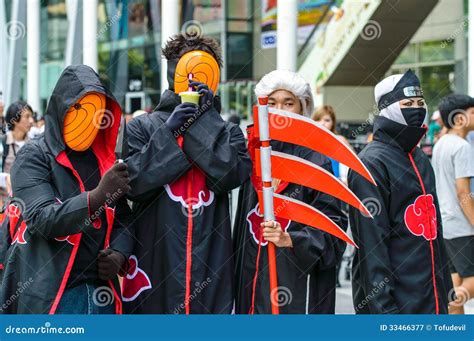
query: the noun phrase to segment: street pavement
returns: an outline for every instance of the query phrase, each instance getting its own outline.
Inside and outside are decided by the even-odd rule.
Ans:
[[[342,263],[343,268],[340,272],[340,276],[341,288],[337,288],[336,293],[336,314],[353,314],[355,313],[352,300],[352,293],[351,282],[344,279],[344,273],[345,275],[344,267],[346,262]],[[474,299],[471,299],[465,306],[465,314],[474,314]]]

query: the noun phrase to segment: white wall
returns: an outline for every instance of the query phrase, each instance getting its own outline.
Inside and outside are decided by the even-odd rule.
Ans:
[[[370,112],[374,112],[374,104],[375,106],[373,91],[373,87],[369,86],[360,87],[344,86],[327,86],[322,89],[322,96],[324,100],[324,104],[331,105],[334,109],[336,113],[338,121],[348,121],[352,122],[363,121],[367,119]],[[316,106],[322,105],[323,103],[317,101]]]
[[[461,27],[462,30],[463,12],[463,0],[440,0],[433,10],[426,19],[413,37],[411,41],[413,43],[436,40],[448,39],[451,34],[455,34]]]

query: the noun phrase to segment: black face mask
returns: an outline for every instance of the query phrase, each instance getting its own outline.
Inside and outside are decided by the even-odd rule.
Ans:
[[[426,115],[426,108],[424,107],[419,107],[417,108],[402,108],[401,111],[404,118],[407,123],[408,126],[417,127],[421,127],[421,126],[424,122]]]

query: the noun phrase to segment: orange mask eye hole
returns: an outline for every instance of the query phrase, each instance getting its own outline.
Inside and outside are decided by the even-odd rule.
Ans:
[[[176,67],[174,81],[175,93],[180,93],[188,90],[189,84],[189,74],[192,74],[192,79],[199,82],[207,84],[214,93],[215,94],[217,90],[220,77],[220,69],[218,63],[212,55],[206,52],[198,50],[188,52],[181,57],[178,62]]]
[[[63,137],[66,145],[73,150],[78,151],[85,151],[91,146],[101,128],[101,124],[106,110],[106,98],[104,94],[92,92],[87,94],[70,107],[70,108],[66,113],[64,119]]]

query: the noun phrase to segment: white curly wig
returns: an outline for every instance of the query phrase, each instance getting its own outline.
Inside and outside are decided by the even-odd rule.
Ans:
[[[304,78],[297,73],[287,70],[274,70],[263,77],[257,84],[255,88],[255,95],[258,97],[271,95],[274,92],[278,90],[285,90],[294,94],[300,101],[304,116],[310,116],[314,110],[314,102],[310,86],[304,79]]]

